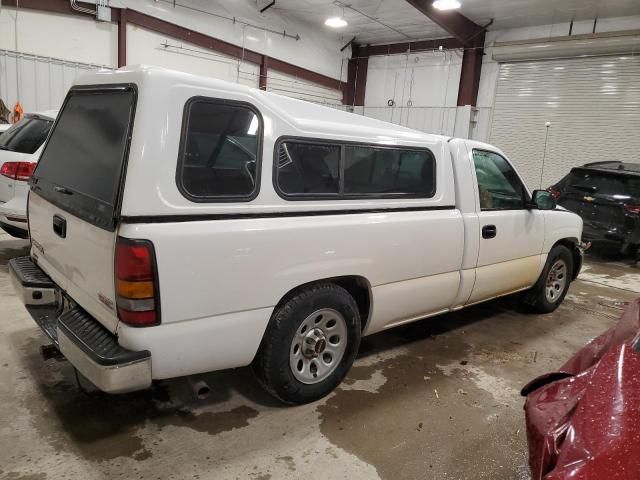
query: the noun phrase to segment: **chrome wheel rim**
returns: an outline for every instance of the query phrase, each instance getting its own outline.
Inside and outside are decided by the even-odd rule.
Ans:
[[[347,326],[344,317],[337,311],[333,309],[319,309],[311,314],[298,326],[290,347],[290,367],[295,378],[305,384],[313,384],[321,382],[333,373],[342,360],[347,347]]]
[[[553,264],[549,270],[545,287],[545,295],[548,302],[555,303],[560,297],[562,295],[567,284],[567,266],[565,262],[560,259],[553,263]]]

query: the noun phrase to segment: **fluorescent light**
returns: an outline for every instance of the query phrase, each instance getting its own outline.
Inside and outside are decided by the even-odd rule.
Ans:
[[[349,24],[347,22],[344,18],[340,17],[331,17],[327,19],[326,19],[324,23],[328,26],[334,28],[340,28],[345,26]]]
[[[461,4],[458,0],[435,0],[433,3],[433,7],[439,10],[451,10],[460,8]]]

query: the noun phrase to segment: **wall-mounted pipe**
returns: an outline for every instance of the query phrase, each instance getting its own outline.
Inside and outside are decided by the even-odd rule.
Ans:
[[[174,8],[178,7],[190,10],[199,13],[205,14],[219,18],[239,24],[250,27],[267,32],[283,36],[285,38],[290,38],[298,41],[300,38],[299,34],[294,35],[285,31],[279,31],[256,25],[242,21],[235,17],[229,17],[205,10],[200,9],[176,2],[175,0],[155,0],[172,5]]]
[[[275,5],[276,1],[274,0],[272,0],[269,4],[264,7],[260,9],[260,13],[262,14],[263,13],[267,10]]]
[[[340,52],[344,52],[343,51],[354,43],[356,39],[356,36],[353,36],[344,46],[340,48]]]

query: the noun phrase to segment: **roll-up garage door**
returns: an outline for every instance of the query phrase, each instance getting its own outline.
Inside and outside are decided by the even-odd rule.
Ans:
[[[500,63],[490,142],[504,150],[524,177],[530,188],[547,187],[560,179],[574,166],[590,162],[609,160],[640,162],[640,57],[626,56],[604,56],[598,57],[510,63]]]

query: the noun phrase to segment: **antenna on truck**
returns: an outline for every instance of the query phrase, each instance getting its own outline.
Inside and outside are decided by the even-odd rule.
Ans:
[[[551,125],[551,122],[547,121],[545,124],[546,129],[545,136],[543,155],[542,162],[540,177],[540,183],[539,188],[541,189],[543,188],[542,183],[543,179],[544,167],[546,158],[546,154],[548,139],[549,129]]]

